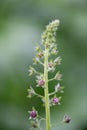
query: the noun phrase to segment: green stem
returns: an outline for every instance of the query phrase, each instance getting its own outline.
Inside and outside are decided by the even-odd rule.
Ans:
[[[49,79],[48,82],[51,81],[55,80],[55,78],[51,78],[53,79]]]
[[[53,91],[55,92],[49,93],[49,96],[53,95],[57,93],[57,91]]]
[[[41,98],[43,98],[45,97],[35,92],[35,95]]]
[[[45,46],[45,51],[44,64],[44,74],[45,86],[44,90],[45,94],[45,104],[46,118],[46,130],[50,130],[51,129],[50,116],[50,110],[49,99],[49,95],[48,82],[48,48],[47,50]]]

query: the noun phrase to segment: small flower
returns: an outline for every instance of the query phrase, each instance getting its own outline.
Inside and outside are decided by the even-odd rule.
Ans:
[[[55,86],[55,90],[56,92],[60,90],[61,88],[60,84],[59,83]]]
[[[32,67],[30,65],[28,72],[29,70],[29,76],[34,75],[32,74],[36,73],[36,70]]]
[[[56,65],[60,65],[61,64],[61,60],[63,60],[59,57],[61,56],[57,57],[54,61],[55,64],[56,62]]]
[[[65,115],[63,119],[63,122],[68,123],[72,122],[71,121],[71,118],[67,115]]]
[[[35,95],[35,92],[33,88],[31,87],[27,90],[28,92],[28,96],[26,96],[30,98]]]
[[[33,58],[34,65],[35,64],[39,64],[40,61],[38,57],[37,57]]]
[[[40,47],[41,46],[38,46],[34,49],[38,52],[41,52],[42,51]]]
[[[59,103],[59,100],[56,96],[55,99],[54,97],[52,101],[53,105],[55,105]]]
[[[41,80],[38,80],[38,85],[40,86],[44,86],[45,82],[43,79],[39,79]]]
[[[51,100],[51,102],[50,100],[51,105],[55,105],[60,104],[61,97],[56,97],[56,94]]]
[[[54,48],[55,47],[55,43],[53,43],[50,45],[50,49]]]
[[[29,111],[30,117],[29,119],[36,119],[38,115],[36,109],[35,111],[34,107],[32,111]]]
[[[54,66],[52,62],[49,62],[48,65],[48,67],[52,68]]]
[[[44,76],[43,75],[39,75],[39,77],[37,74],[36,79],[37,77],[36,83],[37,81],[37,86],[39,86],[43,87],[45,83],[44,78],[43,80]]]
[[[56,48],[54,48],[51,50],[51,54],[56,55],[58,52]]]
[[[61,80],[62,76],[63,75],[59,73],[61,72],[57,72],[55,76],[56,81],[57,80]]]
[[[40,52],[36,55],[40,58],[42,58],[44,55],[44,53],[42,52]]]
[[[55,91],[58,92],[59,90],[61,94],[62,93],[65,91],[63,91],[64,87],[60,86],[59,82],[55,87]]]
[[[54,64],[51,60],[48,64],[48,71],[54,71],[55,70],[54,65]]]
[[[44,53],[40,47],[41,46],[38,46],[35,48],[37,52],[37,58],[43,58],[44,54]],[[36,58],[36,60],[37,60],[37,59]]]
[[[39,124],[37,120],[33,120],[32,122],[31,120],[31,124],[32,128],[38,128],[39,126]]]

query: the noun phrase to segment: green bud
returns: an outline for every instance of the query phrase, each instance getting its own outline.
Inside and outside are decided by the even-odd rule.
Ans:
[[[56,63],[56,65],[60,65],[61,64],[61,60],[60,56],[58,57],[54,60],[54,63]]]
[[[55,76],[56,81],[57,80],[61,80],[62,76],[62,73],[61,75],[59,71],[58,71]]]

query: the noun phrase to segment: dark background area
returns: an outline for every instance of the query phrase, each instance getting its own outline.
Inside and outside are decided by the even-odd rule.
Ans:
[[[61,106],[58,106],[51,108],[51,115],[52,123],[56,123],[57,120],[60,121],[65,113],[69,114],[72,118],[72,122],[68,125],[64,124],[64,125],[53,128],[53,130],[87,130],[87,0],[43,0],[45,1],[39,0],[0,0],[0,130],[29,130],[30,126],[28,118],[29,116],[27,111],[31,110],[32,106],[36,106],[35,107],[41,115],[45,116],[44,108],[40,99],[36,98],[32,98],[32,100],[27,98],[27,90],[31,84],[39,93],[40,89],[37,90],[35,87],[35,83],[34,78],[29,78],[28,73],[28,68],[32,63],[32,59],[35,53],[35,46],[40,42],[41,38],[41,34],[45,28],[48,23],[55,19],[60,19],[60,25],[59,29],[57,33],[57,39],[59,54],[62,58],[62,65],[58,68],[63,75],[63,81],[60,83],[65,86],[65,92],[63,95],[62,102]],[[53,90],[54,87],[50,87],[50,90]],[[52,86],[55,84],[53,81]],[[44,129],[44,122],[43,127]]]

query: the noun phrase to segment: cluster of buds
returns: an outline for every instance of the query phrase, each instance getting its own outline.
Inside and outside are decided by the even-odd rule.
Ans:
[[[46,30],[43,32],[42,37],[42,43],[46,45],[47,48],[50,48],[50,45],[56,42],[56,38],[55,38],[58,25],[59,25],[59,20],[56,20],[50,23],[50,24],[46,26]]]
[[[44,57],[44,53],[40,47],[41,46],[37,46],[36,49],[37,53],[37,57],[41,59],[42,58]]]
[[[28,112],[30,116],[29,115],[29,120],[31,120],[31,124],[32,128],[39,128],[39,124],[40,126],[38,118],[38,113],[33,106],[32,111],[28,111]]]
[[[36,58],[33,58],[33,64],[39,64],[40,61],[38,57],[34,57]]]
[[[43,68],[44,72],[40,72],[35,69],[34,68],[30,66],[29,71],[29,76],[36,74],[36,86],[44,89],[44,95],[41,95],[35,92],[34,88],[30,87],[28,90],[28,97],[30,98],[34,96],[36,96],[40,97],[44,104],[46,112],[46,130],[50,130],[50,127],[48,126],[51,126],[50,121],[50,106],[60,105],[61,98],[62,97],[58,96],[56,95],[63,92],[64,87],[61,86],[59,82],[61,80],[62,76],[62,75],[59,70],[55,75],[54,78],[50,79],[48,79],[49,75],[49,72],[53,72],[52,73],[56,70],[56,66],[61,64],[61,57],[59,56],[54,59],[49,58],[54,55],[56,56],[58,53],[57,47],[56,44],[56,37],[55,39],[57,29],[59,25],[59,20],[56,20],[50,23],[50,24],[46,26],[46,30],[42,33],[42,43],[40,47],[40,45],[36,47],[36,55],[34,59],[33,57],[34,64],[39,64],[43,66]],[[39,116],[37,111],[33,107],[32,111],[29,111],[30,117],[28,118],[32,121],[31,123],[33,128],[40,128],[40,120],[44,119],[43,118],[39,119]],[[49,92],[49,83],[47,83],[53,80],[57,80],[58,82],[56,86],[54,86],[54,90],[53,92]],[[72,120],[71,119],[68,115],[64,116],[63,122],[68,123]]]

